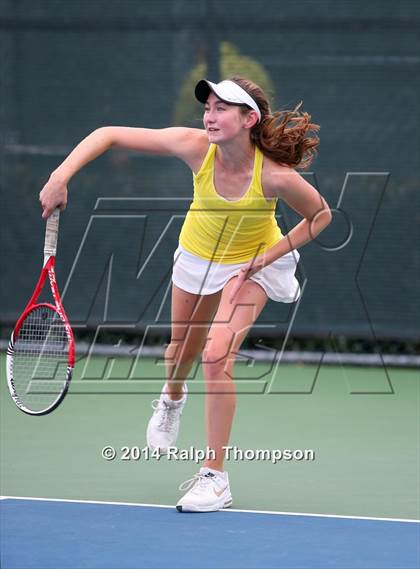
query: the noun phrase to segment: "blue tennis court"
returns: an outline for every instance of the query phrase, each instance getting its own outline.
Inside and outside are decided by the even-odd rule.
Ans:
[[[181,568],[206,568],[223,567],[309,569],[321,568],[352,569],[417,569],[419,565],[419,524],[410,520],[389,520],[249,512],[234,510],[208,514],[181,515],[173,508],[141,505],[5,498],[1,502],[2,545],[1,562],[2,569],[95,568],[101,569],[158,568],[166,567]]]

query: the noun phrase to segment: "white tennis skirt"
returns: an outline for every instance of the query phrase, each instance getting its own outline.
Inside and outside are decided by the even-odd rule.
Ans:
[[[228,264],[216,263],[197,256],[187,251],[180,244],[174,254],[174,262],[172,276],[172,282],[181,289],[192,294],[207,295],[215,293],[222,289],[231,278],[239,273],[240,268],[246,263]],[[258,283],[265,291],[268,297],[276,302],[293,303],[299,298],[301,290],[295,275],[296,268],[300,258],[298,251],[293,250],[251,276],[250,279]]]

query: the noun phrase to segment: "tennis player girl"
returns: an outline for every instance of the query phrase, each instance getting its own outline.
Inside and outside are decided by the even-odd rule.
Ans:
[[[164,452],[176,443],[182,411],[187,398],[187,386],[185,381],[194,362],[200,355],[206,384],[205,419],[208,448],[213,450],[198,473],[179,488],[188,491],[177,504],[178,511],[215,511],[233,504],[228,477],[224,469],[224,447],[228,446],[236,402],[233,372],[235,357],[248,332],[269,299],[278,302],[294,302],[301,292],[294,273],[300,256],[296,250],[316,237],[331,221],[331,210],[316,189],[293,169],[307,167],[313,158],[319,139],[310,133],[319,127],[310,123],[310,115],[297,110],[272,114],[265,94],[257,85],[239,76],[215,84],[203,79],[196,85],[195,95],[204,106],[204,130],[187,128],[150,129],[119,127],[100,127],[84,139],[52,174],[39,195],[45,219],[58,206],[65,209],[67,198],[67,185],[72,176],[86,164],[111,148],[125,148],[153,154],[174,156],[182,160],[193,171],[194,197],[184,223],[174,257],[171,316],[172,320],[171,341],[165,352],[167,380],[159,400],[153,402],[154,412],[147,429],[147,444]],[[282,200],[304,218],[283,237],[274,217],[277,199]]]

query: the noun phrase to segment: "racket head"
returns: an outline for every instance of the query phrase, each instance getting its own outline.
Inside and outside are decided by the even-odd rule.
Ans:
[[[71,328],[63,311],[48,303],[39,303],[31,306],[24,312],[18,321],[12,334],[7,353],[7,378],[9,390],[13,400],[22,411],[31,415],[44,415],[51,412],[60,404],[67,392],[71,380],[74,364],[74,340]]]

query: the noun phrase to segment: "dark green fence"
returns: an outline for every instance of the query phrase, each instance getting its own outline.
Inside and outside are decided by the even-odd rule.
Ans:
[[[304,289],[301,301],[295,305],[269,304],[253,334],[309,336],[341,335],[363,338],[415,339],[419,330],[419,142],[420,40],[417,32],[420,18],[417,2],[310,1],[295,3],[232,1],[77,1],[69,2],[0,0],[1,94],[0,100],[1,140],[2,247],[1,318],[4,326],[12,323],[25,304],[39,270],[44,227],[36,197],[49,174],[79,140],[99,126],[114,124],[158,128],[174,124],[201,126],[200,107],[193,99],[192,86],[203,75],[215,79],[234,73],[247,74],[271,92],[274,108],[290,108],[302,99],[304,107],[321,126],[321,149],[308,177],[336,210],[333,224],[316,241],[301,249],[299,277]],[[170,269],[179,231],[193,191],[189,170],[172,159],[151,157],[125,152],[110,152],[85,168],[71,181],[69,206],[61,224],[58,264],[58,275],[71,321],[80,328],[103,326],[107,329],[146,330],[150,335],[168,328]],[[299,219],[281,203],[278,210],[279,222],[285,231]],[[143,272],[142,267],[156,243],[157,247]]]

